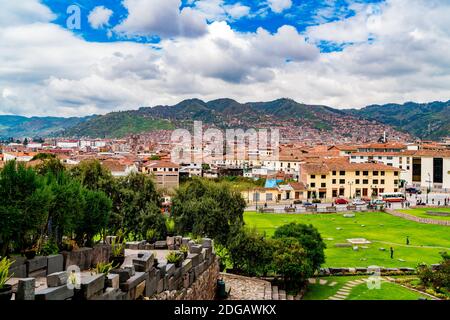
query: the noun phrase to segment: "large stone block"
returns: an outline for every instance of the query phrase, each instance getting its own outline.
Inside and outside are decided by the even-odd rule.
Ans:
[[[166,241],[156,241],[154,245],[155,249],[158,250],[167,249],[168,246]]]
[[[188,246],[188,245],[191,240],[191,238],[187,237],[183,237],[182,240],[182,245]]]
[[[149,278],[147,279],[145,296],[147,297],[151,297],[156,293],[159,280],[159,278],[158,278],[152,277],[154,278]]]
[[[43,256],[37,256],[34,258],[26,261],[27,271],[28,275],[29,274],[35,271],[43,269],[46,269],[47,265],[47,258]]]
[[[192,267],[194,267],[199,266],[197,265],[201,262],[200,259],[200,254],[195,253],[197,254],[190,253],[187,257],[188,260],[189,258],[192,262]]]
[[[35,300],[35,278],[28,278],[24,279],[19,279],[17,289],[17,291],[15,295],[15,300]]]
[[[86,248],[80,248],[76,250],[70,251],[71,252],[66,251],[62,253],[64,257],[64,265],[66,271],[69,267],[69,266],[74,265],[78,266],[81,270],[87,270],[91,268],[92,264],[92,248]]]
[[[40,269],[29,273],[28,276],[30,278],[39,278],[43,277],[42,278],[47,276],[47,271],[44,267],[44,269]]]
[[[202,251],[202,246],[200,245],[191,245],[190,248],[190,253],[196,254],[200,254]]]
[[[175,270],[176,269],[174,264],[167,264],[165,270],[167,275],[170,277],[174,274]]]
[[[134,288],[143,281],[145,281],[148,277],[148,273],[142,272],[136,272],[134,276],[130,277],[126,282],[122,283],[120,283],[120,289],[123,291],[128,291]]]
[[[94,266],[101,262],[109,262],[109,260],[112,254],[112,249],[111,245],[105,244],[98,244],[92,248],[92,265]]]
[[[68,277],[68,273],[65,271],[61,271],[63,272],[59,272],[53,273],[47,276],[47,286],[50,287],[57,287],[68,284],[67,283]]]
[[[164,278],[163,278],[158,281],[157,290],[157,294],[158,294],[164,291]]]
[[[19,256],[11,256],[11,259],[13,262],[10,268],[14,268],[18,267],[22,265],[25,265],[27,260],[25,257]]]
[[[16,278],[26,278],[27,276],[27,272],[25,263],[20,265],[15,266],[17,267],[11,267],[9,270],[9,274]]]
[[[154,261],[154,257],[153,253],[143,253],[142,256],[138,255],[138,257],[133,259],[132,262],[134,266],[136,271],[141,272],[148,272],[153,266]]]
[[[108,274],[106,280],[106,287],[111,288],[118,289],[120,284],[120,276],[117,274]]]
[[[209,238],[203,238],[202,241],[202,247],[205,248],[212,248],[213,246],[213,240]]]
[[[191,259],[187,259],[183,261],[181,269],[182,270],[181,273],[184,274],[190,271],[192,267],[193,266],[192,261]]]
[[[110,274],[118,274],[119,276],[119,281],[120,283],[124,283],[130,279],[131,275],[131,269],[125,269],[119,268],[121,269],[114,269],[110,271]]]
[[[140,298],[144,296],[145,294],[146,279],[136,286],[135,290],[134,297],[135,300]]]
[[[62,254],[56,254],[58,255],[53,255],[47,256],[47,274],[52,274],[58,272],[64,271],[64,258]]]
[[[122,293],[120,290],[120,289],[109,287],[105,289],[106,290],[99,295],[92,297],[91,301],[92,300],[99,300],[112,301],[123,300]]]
[[[100,292],[103,292],[105,285],[105,274],[97,274],[95,275],[85,275],[87,276],[82,275],[81,280],[81,285],[80,289],[75,289],[75,295],[77,299],[87,300],[96,295]]]
[[[165,263],[160,263],[157,265],[157,269],[159,269],[162,276],[163,274],[163,277],[166,273],[167,264]]]
[[[35,295],[35,299],[38,300],[65,300],[73,297],[74,295],[74,290],[67,287],[67,285],[64,285],[64,286],[52,288],[48,288],[36,291]]]

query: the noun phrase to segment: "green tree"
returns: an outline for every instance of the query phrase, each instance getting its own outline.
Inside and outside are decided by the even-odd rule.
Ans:
[[[46,158],[44,157],[39,160],[42,160],[42,163],[38,164],[35,168],[38,174],[42,175],[46,175],[50,173],[54,175],[58,175],[66,170],[64,165],[62,164],[60,160],[54,157],[50,157]]]
[[[0,231],[1,255],[6,255],[9,247],[12,242],[21,250],[36,244],[38,238],[42,235],[45,230],[45,224],[47,220],[48,212],[52,199],[52,194],[50,189],[45,183],[44,178],[39,176],[30,168],[26,168],[23,164],[11,161],[6,163],[5,167],[0,171]]]
[[[227,248],[232,263],[235,268],[241,271],[246,275],[251,276],[261,276],[266,275],[270,268],[273,256],[273,251],[272,242],[265,239],[265,237],[257,233],[256,229],[240,228],[233,232],[228,242]]]
[[[138,173],[133,173],[125,177],[118,179],[113,194],[113,215],[111,223],[111,227],[115,233],[119,229],[123,230],[128,237],[139,239],[145,238],[148,229],[154,229],[157,237],[161,238],[166,236],[165,220],[160,209],[162,201],[161,195],[157,189],[153,180],[150,176]]]
[[[72,168],[70,172],[72,176],[80,181],[82,185],[86,187],[91,190],[100,190],[105,192],[109,196],[111,196],[114,190],[115,186],[115,181],[110,171],[106,167],[102,166],[98,160],[88,160],[80,162],[76,167]]]
[[[216,183],[204,180],[205,179],[195,178],[178,189],[173,199],[172,213],[175,219],[177,231],[183,234],[192,233],[196,236],[207,236],[215,239],[219,243],[226,244],[233,225],[243,225],[243,212],[246,205],[244,200],[239,192],[231,189],[229,183]]]
[[[273,271],[277,274],[283,276],[286,287],[299,287],[310,277],[314,274],[314,269],[305,249],[300,244],[296,238],[283,238],[274,240]]]
[[[321,236],[319,232],[314,226],[296,223],[290,223],[277,228],[274,235],[274,239],[289,238],[293,238],[297,239],[299,243],[306,251],[307,256],[311,261],[313,269],[318,269],[325,261],[325,255],[324,251],[326,247],[326,245]]]
[[[81,213],[77,218],[75,229],[77,243],[81,246],[85,245],[88,246],[92,246],[93,242],[93,237],[106,228],[111,210],[112,202],[103,191],[95,191],[82,188],[83,207]]]

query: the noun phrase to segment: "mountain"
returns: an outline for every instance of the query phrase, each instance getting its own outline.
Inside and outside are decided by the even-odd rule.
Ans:
[[[442,137],[450,135],[450,101],[444,102],[419,103],[409,102],[402,104],[372,105],[358,110],[354,109],[346,110],[349,114],[363,118],[373,120],[392,126],[397,129],[423,139],[438,139]]]
[[[83,122],[88,121],[93,116],[80,118],[74,117],[69,118],[55,117],[32,117],[30,118],[21,116],[9,115],[0,115],[0,139],[7,139],[11,137],[17,138],[30,137],[39,137],[50,136],[55,134],[62,133],[65,129],[76,126]]]
[[[285,98],[267,102],[251,102],[242,104],[232,99],[219,99],[207,102],[197,99],[189,99],[172,106],[141,107],[137,110],[114,112],[94,118],[67,129],[64,133],[65,136],[76,137],[121,137],[131,134],[161,129],[186,128],[191,128],[193,121],[202,121],[205,125],[218,127],[223,129],[228,128],[282,127],[286,128],[295,127],[307,130],[313,130],[312,135],[317,133],[331,130],[344,122],[346,127],[352,127],[351,121],[357,118],[340,110],[324,106],[303,104],[290,99]],[[366,130],[361,125],[361,131]]]
[[[190,99],[171,106],[142,107],[136,110],[123,111],[81,118],[34,117],[30,118],[15,116],[0,116],[0,138],[17,137],[50,136],[120,138],[128,135],[158,130],[171,130],[175,128],[191,128],[193,121],[202,121],[205,125],[223,128],[246,128],[277,127],[286,128],[291,138],[303,138],[310,139],[319,135],[331,137],[366,137],[370,134],[371,139],[376,138],[386,130],[395,136],[399,136],[398,131],[404,132],[403,137],[410,135],[428,139],[436,139],[450,135],[450,101],[421,104],[411,102],[403,104],[372,105],[358,110],[354,109],[340,110],[325,106],[299,103],[291,99],[284,98],[266,102],[258,102],[240,103],[231,99],[218,99],[207,102],[197,99]]]

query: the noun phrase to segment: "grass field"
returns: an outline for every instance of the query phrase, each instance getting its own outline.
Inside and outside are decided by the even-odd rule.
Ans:
[[[415,216],[422,218],[425,218],[437,220],[450,220],[450,215],[449,216],[437,216],[429,215],[426,213],[427,211],[446,212],[450,213],[450,209],[448,208],[432,209],[428,208],[424,209],[420,208],[421,209],[396,210],[399,211],[399,212]]]
[[[325,267],[365,267],[375,265],[383,267],[416,267],[418,263],[437,263],[441,261],[440,252],[445,251],[450,252],[450,227],[435,225],[421,224],[380,212],[372,213],[356,213],[355,218],[344,218],[342,214],[316,214],[312,215],[298,214],[262,214],[254,212],[246,212],[243,217],[248,227],[256,227],[261,233],[265,232],[268,236],[272,236],[277,227],[292,222],[311,224],[318,229],[327,245]],[[365,238],[373,243],[364,248],[360,248],[357,252],[350,247],[339,248],[334,246],[339,243],[347,243],[348,238]],[[394,259],[390,258],[389,249],[392,245],[394,252]],[[406,236],[410,238],[410,245],[406,245]],[[379,249],[386,248],[385,252]]]
[[[353,287],[346,299],[347,300],[416,300],[422,297],[429,298],[417,292],[408,289],[397,284],[384,281],[382,281],[379,289],[369,289],[367,284],[361,284]],[[334,295],[349,281],[360,279],[367,279],[367,277],[359,276],[345,277],[347,276],[342,276],[338,277],[328,277],[322,278],[327,280],[327,285],[322,285],[318,283],[309,285],[308,290],[303,299],[304,300],[325,300]],[[328,284],[332,282],[336,282],[336,285],[331,287]]]

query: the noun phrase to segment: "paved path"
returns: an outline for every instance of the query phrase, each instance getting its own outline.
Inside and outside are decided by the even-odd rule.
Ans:
[[[336,294],[328,298],[328,300],[345,300],[348,296],[353,288],[358,285],[365,283],[366,283],[366,280],[364,279],[358,279],[356,280],[348,281],[345,285],[336,292]]]

